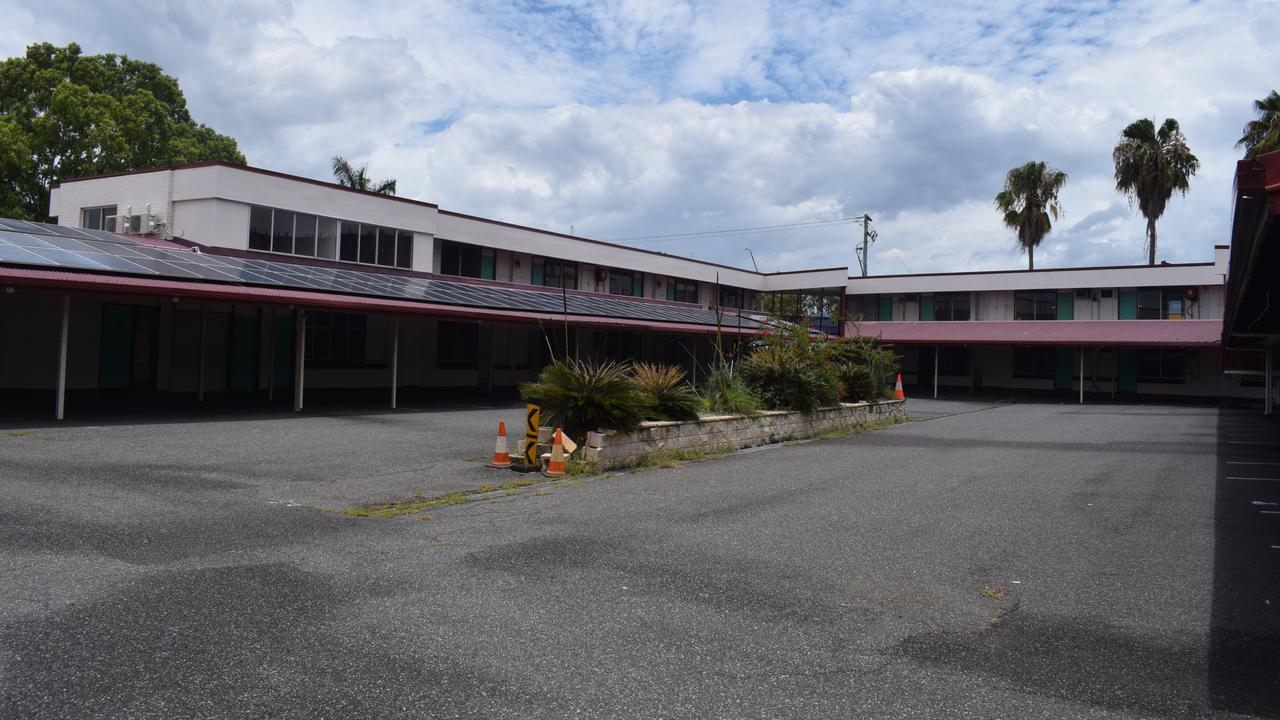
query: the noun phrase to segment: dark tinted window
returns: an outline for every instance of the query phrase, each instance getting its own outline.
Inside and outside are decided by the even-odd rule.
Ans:
[[[316,252],[316,216],[300,213],[296,215],[295,226],[294,254],[308,256],[314,256]]]
[[[282,211],[276,211],[273,226],[273,233],[272,248],[273,252],[288,253],[293,253],[294,213]]]
[[[269,208],[257,207],[252,207],[250,214],[249,249],[266,251],[271,249],[271,235],[272,215],[273,211]]]

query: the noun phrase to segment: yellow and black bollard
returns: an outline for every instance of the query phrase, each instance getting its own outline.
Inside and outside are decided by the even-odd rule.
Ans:
[[[540,406],[533,402],[529,402],[526,407],[526,430],[524,444],[523,461],[526,468],[532,471],[539,469],[540,461],[538,454],[538,430],[540,423]]]

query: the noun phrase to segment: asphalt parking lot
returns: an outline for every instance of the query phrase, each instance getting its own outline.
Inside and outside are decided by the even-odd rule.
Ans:
[[[1203,407],[918,404],[912,412],[930,419],[848,438],[739,453],[720,459],[432,510],[429,518],[355,519],[312,507],[421,486],[418,480],[482,471],[469,449],[415,450],[412,433],[385,419],[334,418],[336,429],[322,431],[326,419],[228,421],[131,431],[123,425],[5,431],[0,445],[0,717],[565,718],[965,717],[1091,718],[1280,716],[1276,661],[1280,515],[1263,513],[1280,499],[1280,432],[1254,413]],[[492,425],[495,411],[456,409],[451,424]],[[379,455],[404,475],[360,473],[364,454]],[[346,432],[348,445],[323,440]]]

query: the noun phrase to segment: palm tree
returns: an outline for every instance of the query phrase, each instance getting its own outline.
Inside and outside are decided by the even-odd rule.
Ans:
[[[1254,101],[1254,108],[1259,117],[1244,126],[1243,133],[1236,146],[1246,148],[1246,158],[1251,158],[1264,153],[1280,150],[1280,95],[1274,89],[1266,98]]]
[[[1134,122],[1125,128],[1113,152],[1115,170],[1116,190],[1128,196],[1131,205],[1136,202],[1140,211],[1147,220],[1147,247],[1150,266],[1155,264],[1157,239],[1156,222],[1163,213],[1174,190],[1186,195],[1190,179],[1199,168],[1199,161],[1189,148],[1176,120],[1171,118],[1165,120],[1157,132],[1153,120],[1143,118]]]
[[[1052,229],[1051,217],[1056,221],[1061,211],[1058,194],[1067,181],[1067,175],[1062,171],[1047,167],[1045,162],[1032,161],[1008,171],[1003,190],[995,196],[995,206],[1003,215],[1003,224],[1016,231],[1019,248],[1028,254],[1029,270],[1034,270],[1034,249]]]
[[[367,173],[367,165],[356,169],[340,156],[333,156],[332,161],[332,169],[335,180],[339,184],[350,188],[387,195],[396,195],[396,179],[389,179],[376,183],[372,182]]]

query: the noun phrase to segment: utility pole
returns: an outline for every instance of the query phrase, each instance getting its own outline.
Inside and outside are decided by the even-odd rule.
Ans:
[[[872,219],[868,214],[864,213],[862,217],[858,219],[863,228],[863,233],[862,244],[858,251],[858,256],[862,277],[868,276],[869,264],[869,245],[875,241],[878,235],[875,230],[871,228]]]

